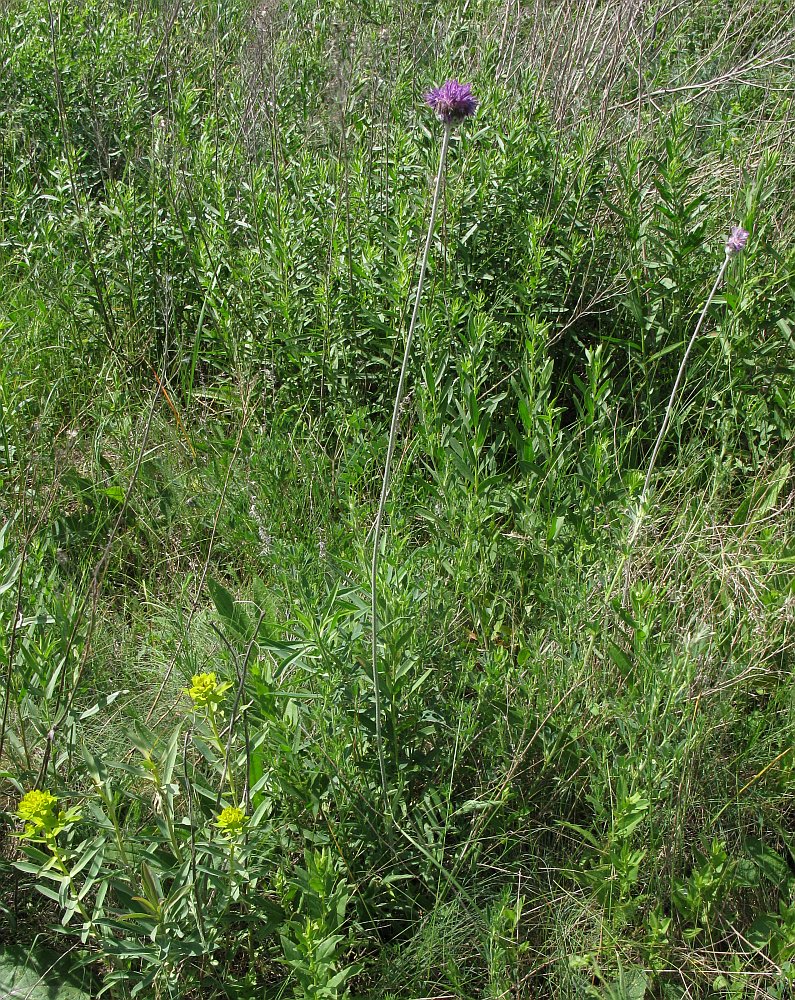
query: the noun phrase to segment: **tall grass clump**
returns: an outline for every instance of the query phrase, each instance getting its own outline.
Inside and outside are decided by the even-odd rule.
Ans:
[[[222,998],[615,997],[715,1000],[789,997],[795,948],[792,810],[793,459],[793,13],[788,2],[641,4],[311,0],[180,4],[3,0],[0,28],[0,995]],[[713,252],[730,218],[754,235],[745,253],[737,230],[719,270]]]

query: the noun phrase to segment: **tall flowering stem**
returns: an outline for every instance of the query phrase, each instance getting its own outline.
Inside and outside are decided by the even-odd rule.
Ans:
[[[385,812],[388,822],[392,815],[387,783],[382,731],[382,711],[378,663],[378,622],[377,591],[378,571],[383,523],[406,375],[419,312],[425,275],[434,233],[436,217],[452,128],[474,114],[478,104],[469,84],[463,84],[456,80],[448,80],[443,85],[428,92],[424,97],[426,103],[434,112],[444,127],[440,156],[425,245],[420,268],[412,315],[407,335],[394,404],[379,503],[374,530],[371,570],[372,658],[372,676],[374,688],[376,741]]]
[[[222,782],[227,779],[232,797],[236,798],[234,775],[227,767],[228,750],[224,746],[216,719],[216,714],[232,685],[228,682],[219,682],[215,672],[210,672],[193,675],[191,686],[186,692],[192,700],[194,712],[202,713],[211,730],[214,745],[224,761],[224,769],[222,775]]]
[[[21,798],[16,811],[16,817],[26,824],[20,837],[37,844],[44,844],[51,853],[51,861],[40,869],[42,872],[50,868],[58,869],[73,896],[66,908],[65,924],[75,910],[80,913],[86,927],[93,927],[93,920],[83,904],[79,890],[74,880],[74,876],[67,865],[58,842],[58,837],[80,821],[82,817],[79,808],[59,809],[56,797],[51,792],[34,789]]]
[[[639,530],[646,504],[652,474],[659,451],[670,422],[678,389],[682,379],[689,356],[700,331],[709,308],[724,277],[730,260],[745,248],[749,235],[747,231],[734,225],[725,244],[725,256],[708,297],[700,314],[694,331],[687,346],[674,382],[661,426],[652,451],[640,500],[640,512],[634,526],[629,542],[631,548]]]
[[[641,502],[645,503],[655,462],[665,434],[669,425],[675,399],[686,365],[690,353],[699,333],[716,292],[722,281],[731,258],[745,248],[749,233],[735,225],[725,245],[725,256],[714,283],[700,315],[693,333],[684,354],[674,383],[661,427],[653,449],[648,468],[641,497]]]
[[[391,815],[386,773],[382,731],[382,709],[380,691],[378,663],[378,630],[377,585],[381,538],[392,463],[396,441],[404,386],[418,315],[426,270],[435,227],[435,223],[452,127],[452,123],[445,123],[441,150],[425,246],[421,263],[412,315],[407,335],[394,404],[379,503],[375,524],[371,567],[372,673],[374,687],[376,740],[384,804],[387,817]]]

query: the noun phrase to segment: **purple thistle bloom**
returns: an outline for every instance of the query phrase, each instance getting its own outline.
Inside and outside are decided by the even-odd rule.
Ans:
[[[732,256],[743,250],[746,245],[749,236],[749,232],[738,226],[731,227],[731,233],[726,243],[726,251],[727,255]]]
[[[475,113],[478,103],[477,99],[473,96],[471,84],[462,84],[455,80],[448,80],[440,87],[432,89],[424,95],[425,101],[445,125],[457,124]]]

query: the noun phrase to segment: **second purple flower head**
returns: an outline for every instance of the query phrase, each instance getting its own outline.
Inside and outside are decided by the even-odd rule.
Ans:
[[[730,235],[726,242],[726,255],[732,256],[740,252],[745,248],[749,235],[748,231],[738,226],[732,226]]]
[[[478,103],[472,92],[471,84],[461,84],[456,80],[452,79],[447,81],[439,87],[432,89],[423,96],[426,102],[445,125],[457,124],[475,113]]]

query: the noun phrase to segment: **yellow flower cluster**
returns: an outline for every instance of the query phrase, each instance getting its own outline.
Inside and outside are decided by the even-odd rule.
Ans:
[[[247,818],[243,810],[238,807],[225,807],[219,815],[216,821],[216,825],[222,833],[230,837],[238,835],[243,831]]]
[[[15,815],[26,824],[22,837],[46,842],[52,844],[59,835],[81,820],[81,810],[77,807],[71,807],[64,810],[57,809],[58,801],[52,793],[35,789],[22,796]]]
[[[57,814],[55,808],[57,800],[49,791],[32,790],[24,795],[19,804],[16,815],[27,824],[26,836],[36,831],[52,829],[57,821]]]
[[[211,672],[193,675],[191,687],[186,690],[196,707],[215,709],[221,702],[226,692],[231,688],[231,684],[227,682],[219,682],[215,672]]]

